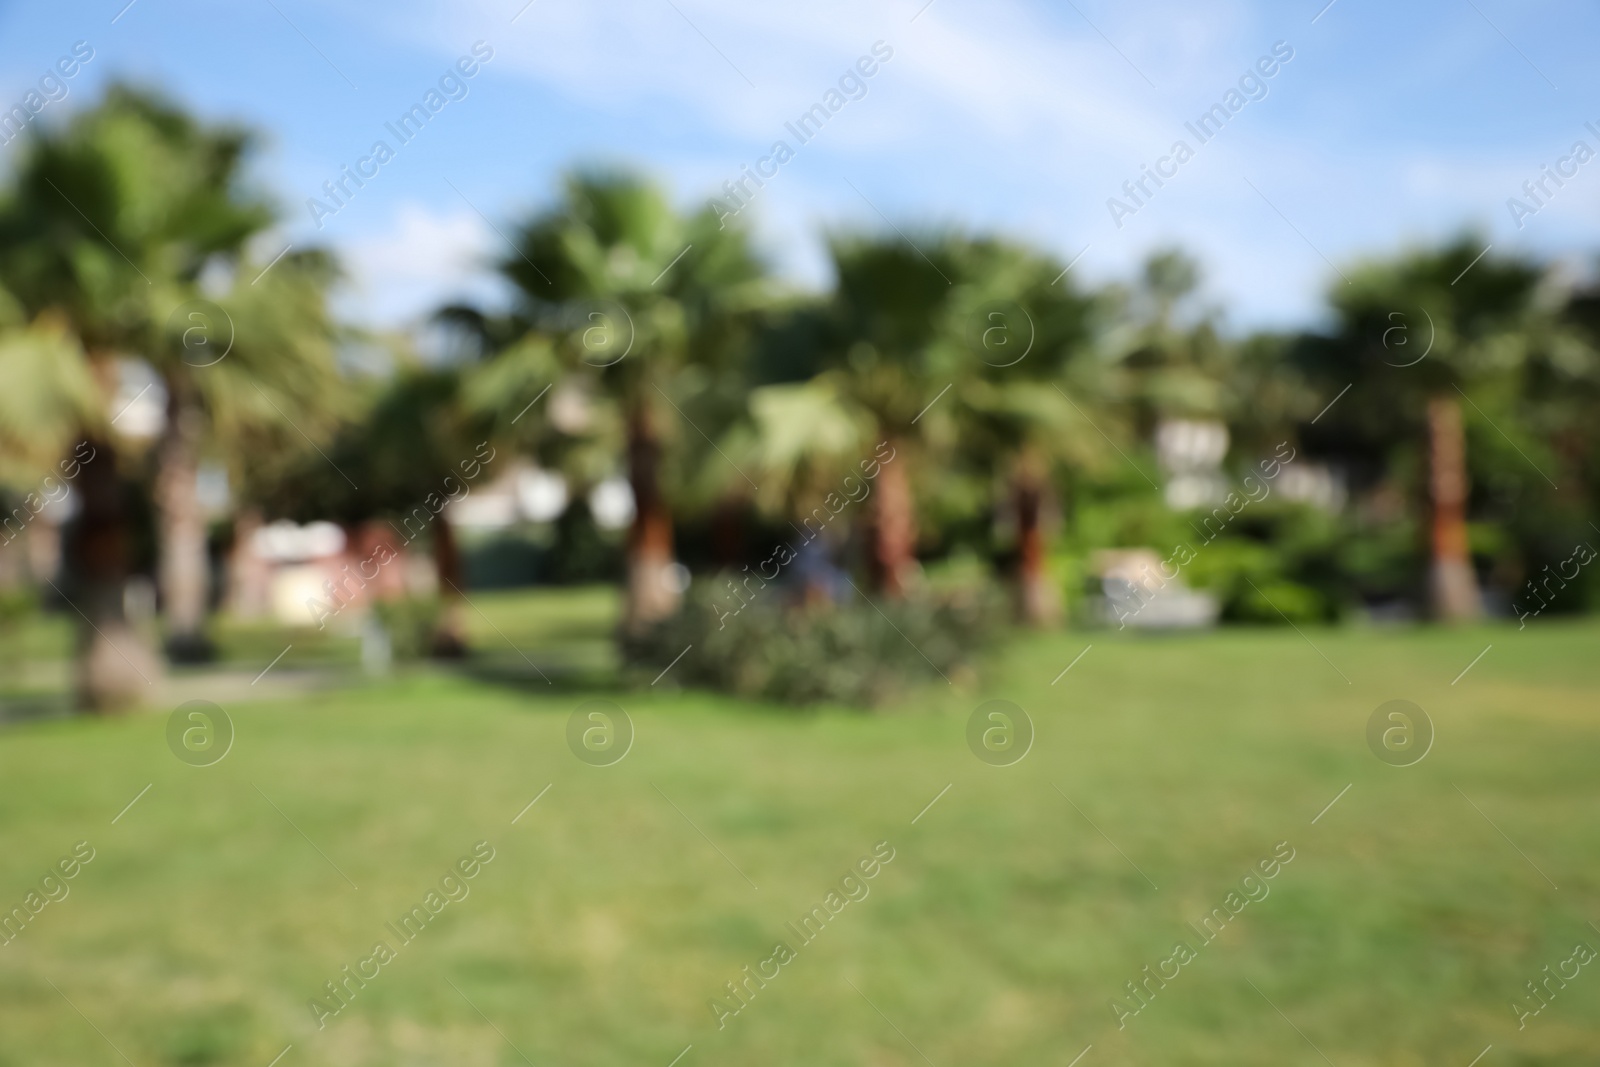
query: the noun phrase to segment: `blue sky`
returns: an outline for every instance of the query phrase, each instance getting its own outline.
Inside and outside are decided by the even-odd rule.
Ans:
[[[797,151],[749,209],[762,247],[778,271],[803,286],[827,283],[819,236],[827,228],[949,224],[1004,232],[1045,246],[1091,283],[1127,276],[1150,249],[1179,242],[1202,259],[1209,293],[1241,328],[1311,321],[1338,265],[1475,226],[1498,251],[1531,251],[1585,267],[1600,244],[1600,159],[1590,162],[1518,229],[1505,202],[1582,138],[1599,151],[1600,69],[1589,54],[1600,35],[1600,10],[1579,0],[1334,0],[1228,0],[1046,3],[1033,0],[830,0],[782,5],[741,0],[395,0],[228,0],[97,0],[82,4],[8,3],[0,7],[0,99],[11,105],[78,39],[96,54],[40,119],[65,116],[117,76],[157,84],[208,117],[245,119],[268,134],[255,171],[286,209],[266,257],[288,242],[331,245],[351,270],[344,312],[374,326],[414,322],[447,298],[496,294],[483,264],[506,251],[495,229],[551,199],[559,172],[578,162],[632,163],[659,176],[685,204],[702,203],[782,137]],[[305,201],[386,133],[385,129],[481,39],[494,57],[339,213],[314,226]],[[881,40],[894,54],[806,145],[784,129]],[[1294,51],[1265,87],[1203,146],[1185,129],[1281,41]],[[1183,138],[1195,154],[1118,229],[1106,202]],[[16,142],[0,147],[0,169],[16,156]]]

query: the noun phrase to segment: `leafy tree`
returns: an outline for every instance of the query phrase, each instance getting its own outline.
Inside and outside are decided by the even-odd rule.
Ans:
[[[730,389],[766,292],[763,272],[740,229],[720,227],[714,211],[678,214],[661,191],[631,174],[590,172],[569,176],[559,204],[528,219],[513,235],[517,251],[500,262],[500,271],[515,287],[517,302],[511,315],[495,318],[454,308],[448,316],[474,330],[495,366],[481,380],[526,383],[527,393],[506,392],[497,397],[498,424],[506,428],[549,381],[537,382],[539,375],[557,371],[568,395],[611,408],[576,436],[593,443],[611,429],[618,440],[636,505],[628,540],[626,625],[633,630],[675,612],[680,598],[670,572],[674,563],[672,499],[696,461],[710,462],[708,444],[738,409]]]
[[[158,503],[161,511],[161,588],[165,605],[169,651],[177,658],[205,657],[210,651],[202,631],[208,599],[205,523],[196,492],[199,461],[207,453],[223,458],[238,483],[258,441],[311,434],[324,438],[345,402],[345,386],[335,369],[334,345],[338,331],[327,308],[326,294],[336,274],[331,262],[319,252],[292,253],[258,277],[263,264],[251,261],[240,252],[230,286],[211,307],[191,310],[168,326],[145,351],[169,393],[166,425],[159,447]],[[179,307],[193,308],[195,297]],[[192,282],[179,289],[192,292]]]
[[[136,350],[149,334],[149,312],[154,285],[131,256],[147,257],[122,231],[148,222],[149,211],[134,211],[129,199],[149,194],[124,181],[98,147],[134,158],[140,153],[128,141],[102,137],[90,112],[63,135],[38,128],[9,186],[0,197],[0,278],[15,296],[24,318],[51,318],[65,324],[84,353],[98,395],[90,402],[73,383],[82,377],[71,355],[35,365],[37,388],[57,396],[74,396],[74,403],[57,407],[57,430],[79,438],[89,460],[76,483],[81,506],[67,545],[67,598],[81,619],[77,649],[76,684],[80,703],[100,711],[136,702],[155,665],[122,615],[122,589],[129,568],[126,496],[107,412],[119,353]],[[129,98],[123,91],[107,102],[106,113],[116,113]]]
[[[1073,290],[1060,264],[1022,247],[987,239],[962,248],[963,283],[958,294],[956,322],[973,357],[955,400],[962,425],[960,449],[1002,491],[1015,531],[1013,578],[1018,618],[1033,626],[1053,622],[1059,612],[1059,591],[1047,571],[1043,516],[1056,470],[1065,467],[1080,469],[1102,462],[1106,444],[1083,407],[1097,407],[1106,399],[1107,380],[1093,356],[1096,301]]]
[[[1479,427],[1487,440],[1505,434],[1527,459],[1523,481],[1541,481],[1538,459],[1551,464],[1546,448],[1525,432],[1515,408],[1526,371],[1556,339],[1556,323],[1540,292],[1544,271],[1525,259],[1479,255],[1483,242],[1466,236],[1442,248],[1412,252],[1391,260],[1371,262],[1351,271],[1349,284],[1335,286],[1329,297],[1337,320],[1331,334],[1307,337],[1298,347],[1296,359],[1330,399],[1350,388],[1322,418],[1312,441],[1357,455],[1367,454],[1381,470],[1397,470],[1408,450],[1426,457],[1417,468],[1413,492],[1427,518],[1428,599],[1433,615],[1444,620],[1471,619],[1483,611],[1466,525],[1472,486],[1467,451],[1467,427]]]
[[[1137,284],[1131,288],[1113,287],[1107,298],[1115,310],[1118,324],[1110,340],[1121,380],[1116,387],[1141,439],[1152,440],[1161,421],[1170,418],[1225,419],[1232,414],[1233,351],[1220,335],[1213,310],[1195,303],[1201,275],[1199,265],[1185,253],[1170,248],[1153,254],[1143,264]]]
[[[166,426],[157,449],[161,589],[168,617],[169,649],[181,659],[206,653],[202,629],[207,598],[204,518],[196,498],[196,477],[201,457],[209,448],[227,453],[253,424],[293,422],[313,430],[338,383],[333,371],[333,329],[323,297],[334,273],[326,257],[314,251],[286,255],[269,270],[246,255],[246,243],[272,223],[272,207],[243,183],[243,167],[253,138],[240,128],[204,125],[157,95],[115,85],[100,105],[75,117],[64,130],[39,130],[0,209],[0,274],[31,315],[49,311],[69,321],[104,389],[109,390],[116,359],[132,355],[147,360],[161,377],[168,399]],[[116,442],[102,430],[90,442],[105,458],[106,473],[85,481],[84,534],[77,569],[83,577],[89,661],[108,629],[120,631],[120,586],[126,571],[122,511],[115,498]],[[101,687],[91,679],[85,690],[90,703],[102,703]]]
[[[955,424],[950,405],[939,407],[940,393],[970,373],[971,356],[950,330],[959,252],[955,242],[941,237],[923,240],[927,253],[906,238],[835,236],[829,243],[837,281],[825,314],[824,375],[836,382],[837,394],[866,413],[878,439],[887,448],[870,502],[867,532],[867,570],[873,586],[893,599],[904,596],[915,582],[917,527],[912,471],[930,464],[954,442]]]
[[[975,475],[990,485],[1003,485],[1016,519],[1018,607],[1025,620],[1042,623],[1053,614],[1053,589],[1045,572],[1041,515],[1053,468],[1059,461],[1084,461],[1095,452],[1090,424],[1067,390],[1086,398],[1098,390],[1086,365],[1068,376],[1066,370],[1090,337],[1091,303],[1063,284],[1059,265],[1005,241],[936,233],[915,244],[906,237],[836,237],[830,245],[838,282],[822,314],[821,378],[846,405],[858,409],[896,459],[881,465],[868,525],[868,569],[874,585],[893,598],[905,594],[913,578],[917,537],[913,476],[938,470],[946,487],[962,476]]]

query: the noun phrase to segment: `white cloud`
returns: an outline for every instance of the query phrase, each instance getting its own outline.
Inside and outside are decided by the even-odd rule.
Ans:
[[[494,297],[494,285],[486,268],[498,239],[471,208],[437,214],[415,201],[405,201],[386,224],[341,243],[342,257],[350,276],[350,285],[340,298],[340,310],[360,322],[382,324],[421,321],[446,302],[468,297],[480,300]]]
[[[1406,239],[1437,238],[1477,221],[1505,230],[1504,199],[1541,160],[1536,153],[1522,166],[1508,166],[1507,138],[1479,138],[1455,128],[1417,140],[1383,125],[1397,88],[1461,75],[1492,42],[1467,18],[1408,67],[1356,82],[1329,66],[1348,57],[1336,22],[1318,26],[1250,0],[1220,0],[1203,8],[1162,0],[1132,9],[1082,0],[1073,8],[1011,0],[974,4],[937,0],[911,22],[925,0],[878,5],[832,0],[803,5],[752,4],[742,0],[614,0],[602,5],[538,0],[509,26],[521,0],[466,0],[447,8],[413,2],[383,25],[409,43],[453,55],[479,35],[497,48],[489,76],[523,83],[534,106],[551,94],[594,115],[591,129],[549,129],[550,142],[630,151],[605,133],[645,114],[670,113],[676,142],[639,161],[665,174],[686,199],[712,195],[787,133],[783,126],[820,98],[850,64],[881,38],[895,49],[862,100],[850,102],[759,194],[754,211],[761,240],[789,277],[822,282],[821,230],[842,225],[883,226],[845,178],[896,222],[962,223],[1019,235],[1070,259],[1092,244],[1074,277],[1125,276],[1151,248],[1181,240],[1211,269],[1212,288],[1249,324],[1313,315],[1333,271],[1359,253],[1390,250]],[[1297,51],[1262,102],[1253,103],[1122,231],[1110,221],[1105,200],[1185,133],[1182,125],[1220,97],[1256,58],[1286,37]],[[1574,194],[1537,221],[1595,231],[1592,211]],[[1243,183],[1248,175],[1293,223],[1292,228]],[[527,192],[542,196],[554,175],[534,173]],[[479,204],[492,215],[506,205]]]
[[[1091,31],[1067,32],[1045,26],[1026,4],[997,0],[974,11],[937,3],[912,24],[913,2],[878,9],[843,0],[800,6],[755,5],[729,0],[678,0],[682,15],[661,0],[628,0],[608,5],[534,4],[515,27],[496,33],[494,73],[513,72],[574,100],[617,109],[665,101],[688,109],[708,134],[762,145],[783,134],[782,124],[816,101],[878,39],[894,49],[894,58],[871,83],[871,107],[855,107],[854,123],[827,150],[884,151],[933,138],[986,141],[990,148],[1014,149],[1035,138],[1048,150],[1060,143],[1136,152],[1169,125],[1158,103],[1125,62]],[[411,32],[411,42],[451,50],[462,33],[455,8],[447,15],[437,10],[394,20]],[[475,19],[487,27],[501,21],[501,0],[473,0]]]

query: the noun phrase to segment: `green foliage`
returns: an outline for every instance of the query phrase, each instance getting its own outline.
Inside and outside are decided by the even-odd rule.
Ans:
[[[1227,532],[1211,541],[1195,540],[1196,557],[1183,572],[1190,585],[1218,596],[1224,621],[1275,624],[1335,621],[1360,600],[1360,594],[1339,554],[1348,548],[1344,523],[1308,505],[1265,502],[1243,513]]]
[[[407,597],[393,599],[381,599],[374,602],[373,610],[378,621],[390,639],[392,656],[397,661],[415,661],[427,658],[440,615],[441,607],[437,597]]]
[[[43,312],[30,324],[25,321],[22,308],[0,288],[0,381],[6,384],[0,392],[0,480],[24,484],[37,480],[42,471],[54,472],[55,464],[69,449],[77,432],[86,427],[101,429],[105,421],[98,388],[81,347],[68,325],[57,312]]]
[[[532,584],[565,586],[616,582],[623,574],[623,534],[598,528],[585,500],[574,499],[554,523],[527,524],[464,540],[463,557],[468,587],[474,590],[518,587]]]
[[[922,560],[972,552],[1005,573],[1024,539],[1073,563],[1057,577],[1076,592],[1096,548],[1193,546],[1200,555],[1183,580],[1220,596],[1225,620],[1337,619],[1372,603],[1424,600],[1430,547],[1430,405],[1459,412],[1466,446],[1471,564],[1497,606],[1599,529],[1600,294],[1525,256],[1487,253],[1474,235],[1348,265],[1323,330],[1230,336],[1221,310],[1204,303],[1200,263],[1178,249],[1158,250],[1128,282],[1087,289],[1046,251],[992,234],[933,228],[828,234],[835,283],[826,294],[777,291],[747,231],[708,208],[684,209],[645,175],[625,170],[578,170],[565,177],[555,199],[508,227],[511,249],[497,265],[513,296],[504,310],[449,306],[434,318],[453,343],[450,366],[422,366],[401,337],[373,338],[399,372],[363,381],[334,359],[344,331],[325,299],[339,269],[325,252],[296,248],[267,269],[248,256],[278,215],[247,167],[262,138],[250,129],[203,119],[157,93],[115,84],[97,104],[30,135],[0,196],[0,481],[26,487],[81,435],[105,434],[111,361],[133,352],[153,366],[195,437],[142,457],[145,475],[201,458],[227,463],[238,500],[274,515],[355,523],[407,512],[464,480],[475,488],[526,458],[566,476],[576,503],[598,482],[625,472],[658,528],[701,529],[711,516],[746,509],[775,524],[811,511],[880,440],[894,442],[912,499],[877,497],[839,524],[853,551],[906,553],[908,540],[877,536],[915,525]],[[1166,503],[1151,443],[1158,426],[1177,417],[1225,423],[1236,462],[1292,440],[1306,463],[1329,468],[1349,492],[1338,516],[1273,504],[1256,509],[1211,544]],[[557,525],[496,549],[542,581],[637,576],[619,557],[647,542],[601,535],[578,502]],[[213,321],[199,351],[187,305],[203,296],[225,312],[229,350]],[[1600,593],[1585,576],[1551,610],[1586,610]],[[498,450],[479,480],[460,477],[482,448]]]
[[[10,629],[37,612],[39,607],[38,597],[32,590],[24,588],[0,588],[0,628]]]
[[[497,316],[462,307],[445,309],[444,318],[469,338],[484,363],[474,371],[466,399],[473,410],[490,416],[500,436],[581,483],[592,484],[623,466],[624,440],[669,443],[661,476],[670,494],[705,497],[727,479],[738,477],[707,441],[737,417],[742,407],[749,346],[770,296],[764,270],[742,228],[722,225],[709,207],[688,214],[677,210],[663,190],[643,176],[625,171],[589,170],[568,175],[558,203],[526,219],[512,231],[516,250],[497,265],[515,293],[511,313]],[[542,389],[556,383],[585,409],[583,418],[552,418],[553,396],[544,398],[541,411],[524,419],[521,414]]]
[[[601,530],[594,520],[586,500],[579,499],[572,502],[556,522],[556,543],[551,560],[551,579],[558,584],[567,585],[616,580],[623,572],[621,537]]]
[[[737,614],[727,613],[728,596],[709,583],[694,586],[681,613],[623,644],[634,682],[646,686],[688,646],[694,647],[673,666],[669,677],[679,684],[797,705],[824,703],[877,707],[904,696],[913,687],[970,675],[978,653],[1003,633],[1004,608],[992,595],[973,589],[872,605],[859,598],[834,606],[801,607],[788,604],[781,589],[765,589]]]

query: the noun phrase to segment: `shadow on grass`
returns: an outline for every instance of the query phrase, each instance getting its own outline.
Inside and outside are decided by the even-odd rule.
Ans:
[[[529,696],[571,695],[580,693],[613,695],[629,691],[616,669],[584,665],[551,663],[534,666],[524,662],[497,657],[474,656],[443,665],[450,672],[467,679]]]

